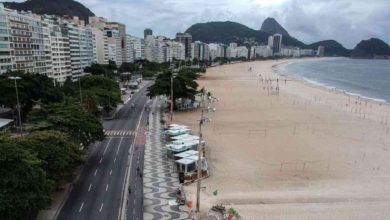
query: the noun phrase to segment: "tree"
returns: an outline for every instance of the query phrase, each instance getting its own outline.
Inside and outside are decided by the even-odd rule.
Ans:
[[[31,112],[29,116],[29,121],[34,124],[33,130],[56,130],[64,132],[68,134],[77,140],[81,143],[86,147],[92,143],[104,139],[103,127],[97,119],[92,113],[88,112],[81,108],[79,104],[70,99],[69,99],[62,103],[55,103],[43,106],[41,109],[36,109]]]
[[[133,63],[127,63],[125,62],[119,67],[118,72],[121,73],[125,72],[129,72],[131,73],[139,70],[139,66],[137,64]]]
[[[85,67],[84,72],[89,73],[91,73],[93,75],[102,75],[107,76],[107,71],[105,67],[99,64],[92,64],[91,66]]]
[[[34,132],[29,135],[22,138],[20,144],[24,149],[28,149],[32,152],[36,153],[37,158],[42,162],[41,166],[46,173],[48,178],[55,183],[57,187],[68,177],[72,175],[75,168],[80,165],[83,160],[82,155],[79,144],[76,143],[75,139],[71,138],[68,134],[59,131],[53,130],[46,130],[42,131],[38,131]]]
[[[95,112],[90,110],[97,108],[95,106],[102,106],[105,111],[108,112],[122,102],[121,95],[118,83],[113,80],[106,77],[100,76],[95,76],[85,76],[81,78],[81,87],[83,92],[84,100],[85,104],[87,104],[87,109],[91,112]]]
[[[7,220],[14,220],[25,219],[35,211],[47,207],[50,203],[50,195],[52,187],[52,182],[46,179],[46,175],[44,171],[41,167],[41,162],[30,152],[20,147],[16,141],[3,135],[4,136],[0,136],[0,219]]]
[[[183,68],[185,69],[180,70],[178,74],[174,77],[173,84],[173,96],[174,104],[177,99],[181,98],[185,98],[189,99],[194,100],[197,93],[198,84],[196,81],[199,77],[199,69]],[[165,72],[157,76],[154,84],[148,88],[148,96],[153,97],[161,95],[171,96],[171,81],[172,71],[165,71]]]
[[[34,104],[57,102],[63,99],[63,94],[54,83],[54,81],[46,76],[41,74],[36,74],[17,72],[8,72],[0,76],[0,104],[14,109],[16,111],[16,97],[14,81],[7,77],[14,76],[22,77],[20,78],[22,79],[17,81],[19,95],[19,99],[22,110],[22,114],[25,115],[30,111]]]
[[[114,71],[118,69],[115,61],[111,60],[109,60],[107,67],[108,70]]]

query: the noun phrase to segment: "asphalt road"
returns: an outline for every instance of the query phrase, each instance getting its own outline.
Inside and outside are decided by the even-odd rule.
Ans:
[[[108,132],[105,139],[100,143],[90,147],[90,153],[87,162],[79,179],[75,184],[66,202],[62,208],[57,218],[60,220],[117,220],[121,209],[121,203],[125,204],[124,208],[125,216],[129,219],[142,219],[143,209],[142,179],[139,173],[142,173],[143,155],[144,146],[145,142],[143,132],[145,130],[147,113],[142,114],[144,107],[147,102],[146,91],[147,86],[144,86],[139,92],[134,95],[128,103],[123,106],[114,119],[103,122],[104,130]],[[131,161],[130,177],[128,183],[132,192],[127,195],[127,200],[123,198],[124,193],[128,193],[128,189],[124,188],[126,174],[129,161]],[[136,133],[137,125],[140,120],[139,128],[140,132]],[[141,172],[136,171],[138,166]],[[134,109],[130,106],[134,104]]]

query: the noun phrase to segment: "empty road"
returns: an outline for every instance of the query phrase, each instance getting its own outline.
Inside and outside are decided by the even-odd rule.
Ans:
[[[94,146],[90,146],[90,153],[82,173],[79,179],[75,184],[66,202],[58,215],[57,219],[62,220],[118,220],[120,212],[124,214],[122,219],[137,219],[142,219],[142,180],[136,169],[139,166],[142,172],[144,140],[144,135],[147,113],[144,113],[144,107],[147,102],[146,91],[147,86],[144,86],[140,91],[133,96],[130,101],[123,106],[114,119],[102,122],[107,136],[104,140]],[[130,186],[130,191],[124,187],[126,183]],[[121,206],[122,201],[125,205],[122,212]],[[126,193],[131,193],[126,195],[126,199],[122,196]],[[129,181],[124,181],[126,176]],[[132,104],[134,104],[135,108],[131,108]],[[128,168],[131,162],[130,171]],[[127,173],[130,174],[128,178]]]

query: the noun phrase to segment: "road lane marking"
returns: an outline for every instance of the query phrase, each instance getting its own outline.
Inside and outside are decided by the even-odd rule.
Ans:
[[[116,155],[118,155],[120,147],[121,147],[121,144],[123,140],[123,137],[121,137],[121,138],[118,149],[117,148]]]
[[[103,159],[103,158],[102,156],[99,162],[99,164],[101,164]]]
[[[104,204],[102,203],[100,208],[99,211],[100,212],[101,212]]]
[[[131,166],[134,152],[135,138],[134,139],[132,143],[128,152],[129,153],[128,158],[125,175],[121,199],[119,211],[118,220],[122,220],[126,218],[125,211],[126,213],[126,206],[125,201],[128,201],[128,195],[125,190],[128,188],[129,184],[129,178],[131,174]],[[141,112],[141,115],[139,116],[138,123],[135,130],[134,131],[134,135],[137,135],[138,130],[143,116],[145,107],[149,102],[150,101],[146,101]],[[132,210],[135,212],[135,209]]]
[[[83,201],[79,210],[79,212],[81,212],[84,204],[84,203]]]
[[[112,168],[110,171],[110,175],[112,175]]]
[[[107,183],[106,187],[106,191],[108,191],[108,189],[109,185]]]
[[[107,144],[103,153],[104,156],[110,143],[112,139],[113,138],[110,138]]]
[[[94,176],[96,176],[98,169],[96,169],[94,173]]]
[[[91,190],[92,184],[90,184],[88,190],[88,192]]]

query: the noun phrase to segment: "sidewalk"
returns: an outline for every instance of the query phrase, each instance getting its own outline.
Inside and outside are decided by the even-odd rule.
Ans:
[[[170,159],[168,159],[164,150],[162,149],[163,145],[162,127],[160,122],[161,116],[161,112],[158,106],[159,103],[156,98],[153,102],[152,109],[149,115],[149,132],[147,133],[145,150],[144,163],[144,220],[176,219],[190,219],[188,212],[188,208],[185,206],[172,205],[176,200],[176,190],[180,185],[178,176],[174,162]]]

